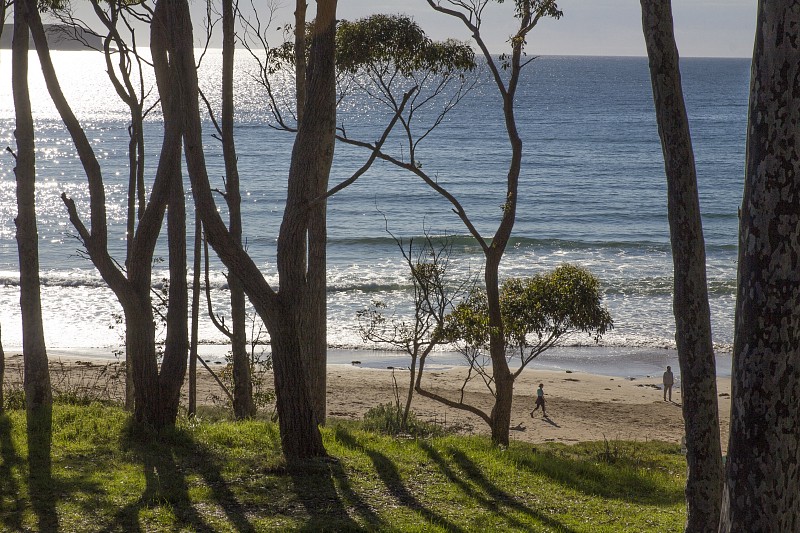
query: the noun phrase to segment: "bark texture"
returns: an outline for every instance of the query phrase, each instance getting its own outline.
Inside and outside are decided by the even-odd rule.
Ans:
[[[0,325],[0,414],[4,413],[4,392],[5,360],[5,355],[2,343],[2,329]]]
[[[682,409],[685,425],[688,471],[686,489],[687,513],[686,532],[712,531],[718,528],[722,488],[722,467],[716,381],[716,366],[712,340],[707,288],[705,252],[693,150],[682,90],[678,51],[674,40],[671,0],[641,0],[644,32],[648,53],[655,107],[667,178],[668,198],[668,212],[674,269],[673,309],[676,322],[676,338],[682,381]]]
[[[5,369],[5,355],[2,343],[2,336],[1,332],[2,328],[0,326],[0,415],[4,412],[4,383]]]
[[[297,135],[293,149],[289,174],[287,201],[278,241],[278,268],[281,286],[280,294],[300,332],[301,358],[307,373],[310,398],[317,422],[325,423],[327,407],[326,399],[327,355],[326,321],[327,317],[326,250],[327,233],[326,218],[327,202],[311,202],[326,193],[335,146],[336,93],[335,76],[335,18],[336,2],[318,2],[316,19],[312,35],[312,45],[304,84],[298,80],[298,99],[305,93]]]
[[[751,81],[744,197],[740,215],[739,266],[734,345],[731,424],[720,531],[800,531],[800,326],[800,158],[800,12],[796,2],[785,0],[759,3]]]
[[[23,381],[28,415],[51,409],[52,396],[43,326],[40,292],[38,242],[35,196],[35,163],[34,130],[28,83],[29,28],[25,5],[19,1],[14,3],[14,30],[12,48],[12,87],[16,119],[15,134],[17,148],[15,172],[17,188],[16,194],[18,213],[15,219],[20,271],[20,302],[22,322],[24,373]]]

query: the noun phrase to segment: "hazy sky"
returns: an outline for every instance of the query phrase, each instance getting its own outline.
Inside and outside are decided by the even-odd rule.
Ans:
[[[534,30],[528,46],[529,53],[537,55],[646,55],[641,26],[641,8],[638,0],[560,0],[558,4],[565,16],[557,21],[547,20]],[[673,0],[676,36],[681,56],[722,57],[751,57],[753,48],[756,0]],[[459,23],[433,11],[424,0],[339,0],[339,18],[359,18],[370,12],[404,13],[413,17],[431,37],[440,38],[451,36],[467,39],[470,35],[465,33]],[[494,5],[484,18],[487,37],[492,52],[502,52],[506,46],[505,42],[514,24],[507,9]],[[507,0],[505,6],[511,5],[514,0]]]
[[[545,20],[534,30],[529,40],[528,53],[534,55],[646,55],[641,26],[641,8],[638,0],[559,0],[558,4],[565,14],[559,21]],[[756,0],[672,0],[679,53],[683,56],[718,57],[751,57],[754,38]],[[471,37],[459,21],[433,11],[424,0],[339,0],[339,19],[356,19],[374,13],[404,13],[416,20],[430,36],[436,39],[451,37],[467,40]],[[514,0],[507,0],[501,6],[492,1],[484,16],[484,36],[492,52],[501,53],[507,49],[506,41],[514,26],[511,7]],[[278,18],[285,22],[292,19],[294,0],[252,0],[258,7],[274,3],[278,5]],[[198,22],[204,15],[206,3],[202,0],[192,0],[191,5]],[[89,20],[87,2],[77,2],[76,9]],[[243,7],[251,2],[245,0],[239,3]],[[315,5],[314,0],[309,0],[312,12]]]

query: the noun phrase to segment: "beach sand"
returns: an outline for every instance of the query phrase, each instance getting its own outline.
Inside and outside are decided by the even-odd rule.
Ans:
[[[680,388],[673,389],[673,403],[663,401],[660,376],[633,379],[576,372],[526,369],[517,379],[511,421],[511,439],[530,443],[553,442],[571,443],[601,440],[656,440],[679,443],[683,434]],[[394,378],[399,388],[403,403],[408,386],[409,370],[362,368],[358,365],[330,364],[328,368],[328,415],[332,418],[358,420],[370,408],[381,403],[394,402]],[[51,365],[54,386],[63,388],[86,387],[100,389],[116,374],[117,362],[101,359],[64,357],[52,360]],[[462,433],[489,434],[489,428],[483,420],[473,414],[415,395],[412,408],[418,418],[457,428]],[[457,400],[467,370],[465,367],[426,370],[422,387]],[[718,389],[723,450],[727,448],[730,405],[730,377],[718,378]],[[465,387],[465,401],[489,411],[494,400],[478,377]],[[212,396],[223,396],[219,388],[207,371],[198,367],[198,404],[210,404]],[[18,354],[6,357],[5,389],[20,387],[22,358]],[[543,383],[549,418],[543,418],[539,411],[530,416],[538,383]],[[110,387],[103,393],[113,399],[122,399],[122,380],[112,379]],[[185,385],[183,405],[187,397]]]

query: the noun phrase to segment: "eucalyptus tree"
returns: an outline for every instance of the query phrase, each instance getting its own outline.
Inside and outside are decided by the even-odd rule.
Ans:
[[[674,37],[671,4],[670,0],[641,0],[644,33],[649,59],[656,114],[666,170],[668,195],[668,212],[674,268],[673,308],[676,324],[675,334],[682,379],[682,409],[685,425],[688,471],[686,489],[687,511],[686,531],[711,531],[718,528],[722,489],[722,462],[716,380],[716,364],[712,341],[706,273],[706,259],[692,143],[682,91],[678,52]]]
[[[15,219],[20,275],[20,304],[22,320],[24,371],[23,379],[29,425],[41,414],[49,434],[52,397],[42,315],[39,269],[38,234],[36,213],[35,190],[36,171],[35,166],[34,126],[32,114],[28,78],[29,27],[25,4],[18,0],[14,5],[14,17],[12,49],[12,86],[15,114],[15,134],[17,151],[12,154],[15,159],[14,171],[17,185],[16,194],[18,213]]]
[[[47,89],[71,137],[88,179],[90,222],[89,228],[82,220],[75,202],[64,193],[62,197],[72,224],[88,256],[121,303],[125,315],[128,356],[135,385],[135,420],[158,427],[173,424],[177,415],[180,388],[184,377],[188,349],[185,216],[180,163],[181,133],[178,115],[174,107],[176,100],[162,93],[161,107],[164,114],[164,139],[149,201],[140,216],[125,268],[121,267],[108,252],[108,230],[106,197],[102,169],[86,134],[63,94],[53,64],[41,19],[34,0],[23,0],[26,18],[29,22]],[[162,225],[168,204],[168,229],[170,284],[166,342],[160,372],[155,342],[155,328],[151,292],[152,261],[155,247]],[[151,41],[159,39],[157,34]]]
[[[551,272],[526,278],[509,278],[500,286],[500,308],[503,325],[504,344],[507,348],[507,360],[517,360],[518,366],[511,374],[512,383],[532,361],[565,337],[579,332],[588,333],[596,342],[614,325],[608,311],[602,304],[598,280],[588,270],[565,263]],[[437,334],[443,342],[452,342],[467,359],[469,370],[458,399],[431,392],[418,385],[417,390],[420,395],[433,399],[450,407],[475,414],[492,427],[494,413],[488,413],[480,407],[465,401],[466,382],[479,377],[493,396],[497,398],[498,386],[494,371],[487,370],[486,351],[491,349],[492,329],[487,291],[480,288],[474,290],[467,299],[457,305],[446,317]],[[488,362],[493,363],[490,355]]]
[[[305,114],[298,133],[292,157],[287,201],[278,248],[279,291],[273,290],[250,257],[230,233],[217,212],[206,168],[199,108],[197,74],[194,68],[193,34],[188,3],[184,0],[157,3],[156,14],[164,29],[169,28],[167,45],[170,72],[158,73],[165,81],[172,81],[175,98],[180,104],[185,154],[197,210],[205,227],[207,238],[229,270],[242,280],[246,294],[268,328],[272,345],[277,408],[283,453],[289,459],[326,455],[310,398],[308,376],[303,357],[299,316],[306,310],[305,283],[309,203],[314,201],[320,182],[327,184],[327,173],[333,153],[333,133],[335,109],[333,64],[336,0],[319,0],[308,79],[309,95],[304,104]]]
[[[800,138],[796,132],[800,120],[800,13],[795,2],[787,0],[765,1],[758,2],[747,133],[744,195],[740,212],[738,287],[737,291],[733,361],[731,421],[722,504],[720,531],[797,531],[800,527],[800,408],[800,327],[800,211],[797,206],[800,195]]]
[[[198,100],[197,75],[193,68],[192,28],[187,2],[180,1],[158,4],[155,11],[163,10],[165,23],[170,29],[170,66],[181,83],[176,85],[175,95],[180,98],[183,117],[184,151],[197,210],[202,219],[208,240],[228,269],[242,280],[245,293],[268,329],[271,341],[277,409],[284,455],[290,460],[326,454],[317,425],[321,422],[313,396],[325,395],[318,382],[320,361],[312,344],[319,341],[317,332],[324,329],[324,302],[319,297],[324,281],[324,215],[327,198],[365,173],[373,162],[397,121],[399,113],[390,120],[366,161],[350,178],[327,191],[328,181],[335,141],[336,101],[336,72],[335,68],[336,0],[318,0],[316,18],[312,24],[305,82],[306,99],[299,103],[301,111],[291,158],[286,204],[278,237],[277,258],[279,290],[273,288],[243,248],[231,235],[218,213],[208,178],[203,147]]]
[[[499,267],[514,226],[518,201],[518,190],[523,152],[523,144],[518,132],[515,115],[515,98],[522,71],[532,60],[524,56],[528,36],[543,18],[559,19],[563,14],[554,0],[514,0],[514,15],[517,21],[509,40],[511,50],[506,54],[495,56],[489,50],[482,33],[485,10],[492,3],[503,3],[503,0],[474,0],[467,2],[460,0],[427,0],[430,7],[436,11],[459,20],[470,32],[501,98],[503,119],[511,153],[505,177],[496,180],[505,182],[505,201],[497,228],[490,239],[482,235],[469,216],[466,209],[455,195],[440,183],[437,176],[427,174],[416,156],[418,144],[429,135],[431,129],[423,129],[421,133],[416,131],[412,120],[403,121],[405,139],[402,154],[393,154],[380,150],[378,157],[414,174],[449,202],[469,233],[479,243],[485,258],[483,279],[486,290],[488,318],[490,325],[489,351],[495,388],[495,402],[489,417],[493,443],[508,445],[514,379],[506,358],[506,345],[500,303]],[[359,54],[381,44],[371,42],[356,48],[354,53]],[[380,83],[378,98],[391,104],[396,98],[387,96]],[[342,140],[371,149],[371,145],[357,142],[340,134]],[[445,109],[458,103],[460,95],[446,104]]]

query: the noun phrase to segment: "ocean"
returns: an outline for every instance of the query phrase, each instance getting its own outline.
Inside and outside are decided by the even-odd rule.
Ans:
[[[517,96],[517,119],[525,150],[514,236],[501,266],[501,276],[528,276],[567,262],[586,267],[600,279],[605,302],[614,320],[614,329],[603,337],[600,348],[574,348],[594,345],[589,336],[573,336],[553,356],[603,365],[603,357],[633,355],[657,367],[674,358],[674,321],[672,313],[672,266],[666,210],[666,187],[646,57],[539,57],[526,69]],[[449,235],[453,244],[451,263],[457,276],[467,276],[482,269],[482,253],[447,203],[415,177],[378,162],[353,185],[329,199],[328,346],[348,351],[375,348],[360,339],[355,313],[374,300],[382,300],[400,317],[409,309],[410,281],[397,245],[385,229],[404,239]],[[86,181],[72,144],[50,101],[32,55],[32,96],[37,138],[37,198],[45,336],[50,349],[105,352],[121,347],[122,333],[113,318],[121,309],[89,261],[83,258],[59,196],[63,191],[74,198],[84,214],[89,211]],[[736,276],[738,212],[742,194],[750,60],[687,58],[681,65],[698,172],[705,238],[714,341],[719,353],[729,352],[732,343]],[[417,159],[461,200],[476,226],[488,237],[495,231],[501,212],[509,151],[496,90],[484,73],[478,85],[419,146]],[[236,137],[243,191],[244,230],[248,249],[271,283],[276,284],[275,245],[283,204],[293,135],[273,129],[265,92],[253,78],[253,65],[241,53],[236,85],[237,124]],[[54,52],[64,90],[102,162],[108,195],[112,253],[124,262],[127,127],[126,112],[106,78],[102,56],[92,52]],[[6,151],[0,158],[0,323],[6,352],[21,347],[18,262],[13,218],[16,212],[13,158]],[[361,95],[342,106],[338,121],[352,136],[374,141],[387,114]],[[0,147],[13,146],[14,114],[10,83],[10,51],[1,50],[0,63]],[[365,151],[338,145],[330,185],[349,177],[369,156]],[[213,106],[218,107],[220,51],[210,51],[203,60],[200,81]],[[222,188],[222,151],[207,120],[205,130],[211,177]],[[153,112],[147,122],[148,176],[152,176],[160,141],[160,118]],[[224,315],[227,286],[221,264],[212,262],[212,296],[218,313]],[[204,344],[221,345],[225,339],[204,319],[199,336]],[[167,276],[165,262],[155,266],[156,286]],[[402,155],[402,140],[395,135],[386,147]],[[163,242],[156,255],[165,256]]]

